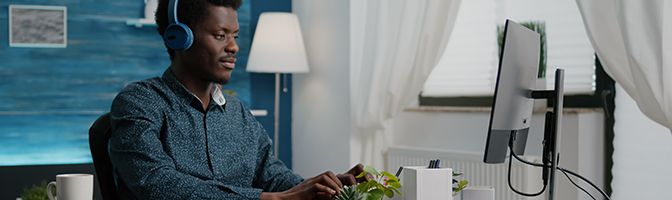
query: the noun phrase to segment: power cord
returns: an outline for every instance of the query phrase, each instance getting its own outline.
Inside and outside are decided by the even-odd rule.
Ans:
[[[558,170],[568,173],[582,180],[590,185],[603,195],[606,199],[611,200],[611,198],[602,190],[594,184],[591,182],[586,178],[576,173],[566,169],[559,167],[558,166]]]
[[[586,178],[576,173],[558,166],[557,169],[564,173],[568,173],[578,178],[592,186],[592,187],[603,195],[606,199],[611,200],[611,198],[602,190],[593,183]],[[550,168],[550,166],[544,166],[543,164],[535,163],[525,160],[521,158],[512,151],[511,152],[509,157],[513,156],[514,157],[519,161],[532,166],[539,167],[543,167]],[[582,189],[582,190],[587,193],[587,191],[580,187],[578,188]],[[592,197],[593,196],[589,194],[589,196],[591,196]],[[511,146],[510,149],[512,149]],[[510,159],[509,162],[511,162]]]
[[[596,200],[596,198],[586,190],[574,182],[569,176],[566,172],[561,170],[561,171],[567,178],[572,184],[581,190],[589,196],[594,200]]]
[[[509,158],[508,177],[508,184],[511,190],[520,195],[529,197],[533,197],[541,195],[546,190],[547,186],[547,184],[543,183],[543,188],[539,192],[531,194],[525,193],[519,191],[514,188],[511,182],[511,171],[512,159],[510,154]],[[515,154],[513,152],[513,150],[511,154]]]

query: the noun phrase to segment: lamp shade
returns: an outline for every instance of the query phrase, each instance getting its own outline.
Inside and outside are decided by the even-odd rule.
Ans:
[[[261,14],[253,40],[248,61],[247,68],[247,72],[276,73],[307,73],[309,70],[304,44],[297,16],[291,13],[277,12],[269,12]]]

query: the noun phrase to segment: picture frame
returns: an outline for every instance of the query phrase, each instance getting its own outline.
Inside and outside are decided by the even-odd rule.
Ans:
[[[67,47],[67,7],[63,6],[22,5],[9,5],[9,34],[9,47],[16,47],[51,48],[63,48]]]

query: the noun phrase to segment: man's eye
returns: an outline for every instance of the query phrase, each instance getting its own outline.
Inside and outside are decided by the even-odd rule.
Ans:
[[[234,39],[238,39],[239,37],[240,36],[236,35],[235,34]]]
[[[218,34],[220,35],[215,35],[215,39],[220,40],[224,40],[226,37],[226,35],[224,35]]]

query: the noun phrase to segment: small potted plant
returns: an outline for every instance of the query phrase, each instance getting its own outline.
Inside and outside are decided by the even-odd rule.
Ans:
[[[337,200],[381,200],[386,197],[391,199],[396,194],[402,194],[399,190],[401,187],[399,180],[395,175],[385,171],[379,171],[370,166],[366,166],[363,172],[359,174],[356,178],[360,178],[367,177],[367,181],[358,184],[354,186],[347,186],[342,189],[340,195],[335,198]]]
[[[468,186],[469,182],[468,180],[464,179],[459,180],[455,178],[462,175],[462,173],[457,173],[453,172],[453,181],[452,179],[453,184],[452,188],[453,194],[454,197],[459,195],[462,190]]]
[[[34,185],[33,185],[27,188],[24,188],[23,192],[21,195],[21,199],[24,200],[47,200],[48,198],[46,190],[47,186],[47,181],[43,181],[38,184]]]
[[[359,174],[356,178],[360,178],[367,177],[367,181],[358,184],[353,186],[346,186],[341,190],[341,194],[334,199],[336,200],[381,200],[386,197],[388,198],[392,198],[396,195],[401,195],[400,190],[402,186],[399,181],[398,177],[386,171],[380,171],[370,166],[366,166],[363,172]],[[458,195],[469,184],[468,180],[464,179],[459,180],[455,178],[463,175],[460,173],[453,173],[453,184],[452,186],[453,196]]]

